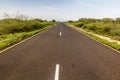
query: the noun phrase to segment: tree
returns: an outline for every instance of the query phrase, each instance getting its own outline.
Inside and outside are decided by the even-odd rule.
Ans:
[[[57,21],[53,19],[52,22],[56,22]]]
[[[5,14],[4,12],[3,17],[6,19],[10,18],[10,15],[6,13]]]
[[[72,23],[75,21],[70,20],[67,22]]]
[[[27,16],[20,14],[16,14],[15,19],[26,20],[28,19],[28,16]]]

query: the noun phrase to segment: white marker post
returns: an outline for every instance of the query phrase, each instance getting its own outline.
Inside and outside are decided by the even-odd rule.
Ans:
[[[56,64],[55,76],[54,80],[59,80],[59,71],[60,65],[58,64]]]

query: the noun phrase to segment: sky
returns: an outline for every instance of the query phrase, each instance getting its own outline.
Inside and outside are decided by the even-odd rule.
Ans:
[[[22,14],[28,16],[30,17],[28,18],[40,18],[44,20],[49,20],[56,19],[58,21],[76,20],[78,20],[80,18],[103,18],[107,17],[112,18],[120,17],[120,0],[0,0],[0,19],[5,18],[3,17],[4,13],[10,14],[9,15],[13,16],[17,14]]]

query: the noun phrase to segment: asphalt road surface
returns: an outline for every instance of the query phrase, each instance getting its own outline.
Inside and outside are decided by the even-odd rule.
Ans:
[[[89,38],[83,34],[69,27],[64,24],[60,23],[54,27],[44,31],[31,39],[24,42],[15,47],[0,54],[0,80],[120,80],[120,54],[109,48],[104,46],[101,44]]]

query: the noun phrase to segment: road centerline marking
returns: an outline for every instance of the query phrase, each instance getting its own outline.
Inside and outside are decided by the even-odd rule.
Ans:
[[[59,71],[60,65],[58,64],[56,64],[55,75],[55,76],[54,80],[59,80]]]
[[[62,36],[62,32],[60,32],[59,35]]]

